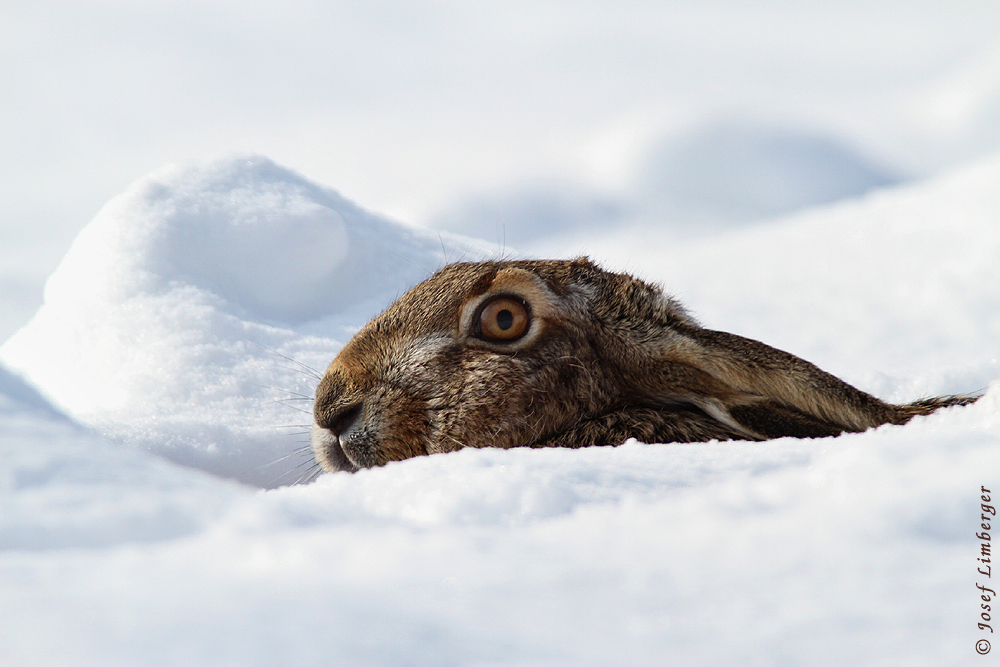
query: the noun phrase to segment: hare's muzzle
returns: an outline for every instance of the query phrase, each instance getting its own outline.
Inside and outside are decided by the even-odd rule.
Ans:
[[[345,471],[354,472],[360,469],[347,456],[340,442],[339,437],[329,430],[314,424],[311,435],[311,446],[317,461],[323,469],[329,472]]]
[[[318,462],[328,471],[355,471],[359,468],[346,454],[344,446],[356,433],[359,420],[363,412],[363,403],[359,402],[352,405],[346,406],[334,412],[325,412],[317,417],[315,425],[312,430],[311,444]]]
[[[356,424],[363,411],[363,402],[358,403],[343,408],[331,415],[326,415],[321,417],[321,421],[317,421],[317,425],[330,431],[333,435],[339,439],[349,434]]]

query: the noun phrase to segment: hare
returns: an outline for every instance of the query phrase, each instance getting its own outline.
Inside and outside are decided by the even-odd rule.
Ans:
[[[311,447],[323,469],[354,471],[416,456],[471,447],[579,447],[620,444],[630,438],[653,443],[741,440],[757,441],[786,436],[810,438],[857,432],[884,424],[902,424],[946,406],[971,404],[975,396],[948,396],[893,406],[857,389],[797,357],[753,340],[700,327],[675,300],[632,276],[605,271],[583,257],[572,261],[503,261],[449,264],[409,291],[357,333],[330,364],[316,390]]]

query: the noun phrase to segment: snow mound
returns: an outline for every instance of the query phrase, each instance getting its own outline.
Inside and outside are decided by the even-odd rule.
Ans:
[[[718,122],[666,143],[648,158],[641,180],[643,196],[654,212],[681,218],[699,218],[711,221],[749,221],[787,213],[806,207],[826,204],[897,183],[899,178],[831,137],[806,131],[740,122]]]
[[[544,254],[547,249],[565,247],[567,240],[609,233],[629,234],[632,227],[643,225],[665,229],[679,239],[745,225],[863,195],[901,182],[899,176],[835,138],[821,133],[742,121],[729,121],[697,127],[662,142],[647,155],[632,182],[623,186],[621,192],[598,194],[581,187],[557,183],[536,183],[469,196],[455,206],[431,216],[427,224],[438,229],[464,233]]]
[[[76,419],[134,447],[150,449],[178,462],[261,485],[292,481],[294,469],[312,458],[299,437],[299,455],[288,456],[293,435],[280,436],[282,425],[290,432],[304,431],[315,378],[355,329],[406,289],[449,261],[485,255],[486,244],[409,228],[368,213],[338,195],[260,157],[226,159],[203,167],[169,168],[141,180],[110,202],[82,232],[46,285],[45,302],[34,318],[0,349],[0,357],[42,389],[50,399]],[[301,413],[289,407],[301,399]]]
[[[227,159],[199,168],[169,168],[135,183],[127,192],[111,201],[78,236],[62,264],[46,284],[45,303],[60,308],[72,303],[119,303],[139,295],[162,295],[185,287],[226,301],[228,310],[239,311],[244,318],[283,326],[296,325],[364,305],[375,308],[403,288],[434,270],[445,260],[482,252],[483,248],[451,237],[447,240],[373,216],[337,194],[261,157]]]

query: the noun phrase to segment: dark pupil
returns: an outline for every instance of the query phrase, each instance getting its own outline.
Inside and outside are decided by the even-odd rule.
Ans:
[[[505,309],[498,312],[496,321],[501,329],[506,330],[512,326],[514,317],[510,310]]]

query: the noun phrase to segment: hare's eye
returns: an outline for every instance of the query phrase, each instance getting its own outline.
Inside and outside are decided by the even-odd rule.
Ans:
[[[515,298],[500,296],[486,303],[481,310],[477,330],[483,339],[495,341],[512,341],[522,336],[527,331],[529,320],[529,314],[525,304]]]

